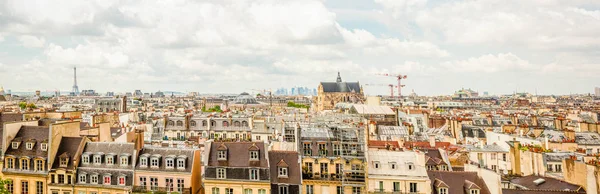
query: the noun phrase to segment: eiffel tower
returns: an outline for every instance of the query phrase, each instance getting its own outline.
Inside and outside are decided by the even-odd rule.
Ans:
[[[75,66],[74,68],[74,83],[72,89],[71,96],[78,96],[79,94],[79,90],[77,84],[76,68]]]

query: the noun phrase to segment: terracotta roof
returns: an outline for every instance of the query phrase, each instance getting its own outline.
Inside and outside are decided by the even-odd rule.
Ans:
[[[400,148],[399,143],[396,141],[382,141],[372,140],[368,142],[368,147],[375,148],[387,148],[388,145],[392,147],[393,148]]]

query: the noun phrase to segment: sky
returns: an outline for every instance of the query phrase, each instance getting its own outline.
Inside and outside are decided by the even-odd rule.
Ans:
[[[376,75],[382,73],[407,75],[403,95],[413,91],[419,95],[448,95],[461,88],[470,88],[481,93],[506,94],[517,92],[550,94],[592,93],[594,88],[600,85],[600,0],[469,0],[461,1],[439,0],[168,0],[161,1],[113,0],[2,0],[0,4],[0,85],[13,91],[70,91],[73,84],[73,67],[77,67],[79,90],[92,89],[99,91],[131,92],[137,88],[144,92],[169,91],[212,93],[239,93],[245,91],[301,86],[316,88],[321,81],[335,81],[338,71],[344,81],[359,81],[368,95],[389,94],[389,89],[384,86],[366,86],[365,84],[384,85],[397,83],[395,78]]]

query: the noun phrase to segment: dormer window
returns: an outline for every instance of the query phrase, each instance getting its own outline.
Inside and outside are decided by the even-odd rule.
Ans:
[[[158,168],[159,163],[159,159],[157,158],[151,158],[151,167],[156,168]]]
[[[32,142],[27,142],[26,145],[26,149],[28,150],[32,150],[34,145],[34,143]]]
[[[61,158],[60,159],[60,167],[64,167],[63,168],[67,167],[68,163],[68,158],[64,157],[63,157]]]
[[[281,178],[287,178],[288,176],[288,168],[286,167],[279,167],[278,170],[278,177]]]
[[[217,159],[220,160],[227,160],[227,151],[218,151]]]
[[[412,163],[408,163],[408,170],[413,170],[414,169],[414,165]]]
[[[128,160],[128,156],[121,156],[120,159],[120,165],[123,166],[127,166],[129,164]]]
[[[226,172],[225,168],[219,168],[215,169],[217,170],[217,177],[215,178],[220,179],[226,179]]]
[[[185,166],[185,158],[178,158],[177,161],[177,168],[179,169],[183,169],[187,168]]]
[[[90,178],[90,182],[93,184],[98,184],[98,175],[91,175]]]
[[[166,168],[174,168],[174,159],[172,158],[167,158],[166,161]]]
[[[397,166],[395,162],[391,162],[393,163],[390,163],[390,168],[394,170],[395,168],[396,170]]]
[[[259,152],[257,151],[250,151],[250,160],[259,160]]]
[[[101,164],[101,156],[99,155],[94,155],[93,159],[93,163],[97,165]]]
[[[109,165],[113,165],[114,163],[114,156],[112,155],[107,155],[105,159],[106,160],[106,164]]]
[[[472,194],[480,194],[480,190],[478,189],[471,189],[469,193]]]
[[[448,188],[443,187],[441,188],[438,189],[438,194],[448,194]]]
[[[144,157],[141,157],[140,160],[140,166],[143,167],[147,167],[148,165],[148,158]]]
[[[83,174],[79,174],[79,183],[86,183],[87,179],[86,181],[86,174],[82,173]]]
[[[108,185],[112,184],[111,183],[111,176],[109,175],[104,175],[103,180],[103,184]]]
[[[380,167],[380,163],[378,162],[374,162],[374,167],[375,169],[379,169]]]
[[[40,147],[42,151],[47,151],[48,145],[47,143],[41,143]]]
[[[118,180],[118,184],[121,185],[125,185],[126,183],[126,177],[124,175],[120,175],[122,176],[119,176]]]
[[[12,142],[11,145],[12,149],[18,149],[20,142]]]
[[[85,164],[89,164],[90,160],[90,159],[89,155],[83,155],[82,158],[82,163]]]

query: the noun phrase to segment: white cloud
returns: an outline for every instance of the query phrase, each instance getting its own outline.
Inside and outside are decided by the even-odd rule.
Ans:
[[[481,72],[490,73],[510,71],[516,71],[533,70],[540,67],[526,61],[511,53],[500,53],[502,54],[493,55],[489,54],[478,57],[469,58],[465,60],[451,61],[442,63],[441,66],[445,68],[450,71],[461,72]]]
[[[19,36],[18,39],[20,41],[24,47],[33,48],[40,48],[45,46],[45,42],[46,42],[44,38],[39,38],[35,36],[25,35],[21,35],[23,36]]]

